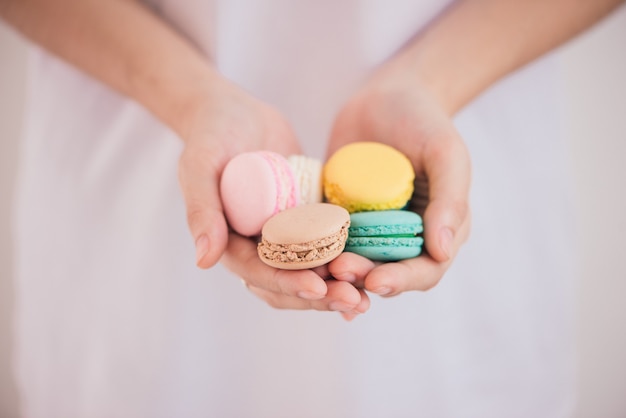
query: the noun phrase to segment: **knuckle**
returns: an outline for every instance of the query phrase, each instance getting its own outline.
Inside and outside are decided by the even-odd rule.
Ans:
[[[428,291],[432,289],[436,286],[438,285],[441,280],[442,276],[441,275],[437,275],[428,278],[422,282],[420,290],[424,291]]]
[[[247,287],[255,296],[264,302],[270,307],[276,309],[284,309],[283,305],[281,302],[281,296],[271,291],[248,282],[249,283]]]
[[[197,230],[202,227],[204,218],[204,211],[201,206],[202,205],[192,201],[187,204],[187,221],[189,227],[192,232]]]
[[[310,309],[317,311],[323,312],[332,311],[330,304],[328,300],[320,300],[318,301],[311,301],[309,305]]]
[[[279,295],[278,295],[274,293],[270,292],[265,294],[263,298],[267,305],[274,309],[284,309],[284,308],[280,302],[280,300]]]
[[[181,154],[178,161],[178,173],[179,181],[183,184],[187,183],[189,179],[190,173],[192,173],[194,167],[196,167],[199,162],[198,155],[186,148]]]
[[[469,212],[469,203],[467,199],[457,199],[456,201],[455,199],[453,206],[455,210],[459,215],[463,219],[468,216]]]
[[[468,201],[464,199],[459,199],[451,202],[450,209],[455,219],[456,225],[460,226],[468,217],[470,212],[469,205]]]
[[[413,265],[409,267],[410,271],[406,276],[408,281],[405,284],[405,289],[400,289],[399,293],[404,290],[429,291],[439,284],[445,272],[445,267],[441,265],[428,269],[422,270]]]
[[[468,210],[468,214],[464,225],[462,226],[461,231],[461,242],[464,243],[468,241],[471,233],[472,227],[471,214]]]
[[[289,278],[285,276],[289,273],[287,271],[276,269],[269,284],[272,286],[272,290],[278,293],[285,295],[289,295],[289,293],[286,285]]]

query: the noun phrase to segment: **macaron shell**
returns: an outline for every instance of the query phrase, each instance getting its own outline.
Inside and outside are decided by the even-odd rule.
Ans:
[[[295,263],[277,262],[271,260],[265,259],[261,259],[265,264],[269,266],[277,269],[288,270],[298,270],[311,269],[322,266],[328,263],[338,257],[343,251],[343,249],[333,254],[333,255],[326,258],[320,258],[306,262]]]
[[[354,213],[350,215],[351,223],[349,232],[351,237],[362,237],[417,234],[423,232],[423,223],[421,218],[416,212],[401,210],[390,210],[386,211],[375,211]]]
[[[282,244],[300,244],[317,240],[333,235],[345,225],[350,223],[350,216],[346,210],[339,206],[326,203],[318,203],[316,204],[302,205],[298,207],[286,210],[270,218],[264,225],[262,229],[262,236],[270,242]]]
[[[421,254],[423,242],[423,238],[419,237],[407,238],[401,238],[363,237],[349,237],[346,244],[344,251],[358,254],[374,261],[397,261],[416,257]]]
[[[230,226],[238,233],[245,236],[254,236],[260,233],[263,225],[271,216],[280,211],[297,205],[299,193],[290,167],[286,159],[279,154],[267,151],[259,151],[239,154],[228,163],[223,172],[220,182],[220,192],[225,215]]]
[[[413,183],[415,176],[411,162],[402,153],[387,145],[374,142],[355,142],[342,147],[333,154],[324,166],[323,179],[324,195],[329,202],[342,206],[350,212],[397,209],[404,207],[411,197],[414,189]]]

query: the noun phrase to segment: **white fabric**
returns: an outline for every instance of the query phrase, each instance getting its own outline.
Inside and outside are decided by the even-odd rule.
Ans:
[[[573,407],[572,270],[566,155],[559,127],[559,91],[553,58],[545,58],[502,81],[468,107],[456,119],[470,149],[474,166],[472,195],[473,235],[440,285],[430,292],[405,294],[389,300],[373,297],[372,311],[347,324],[335,313],[275,311],[244,290],[237,279],[218,266],[210,271],[197,271],[176,176],[181,141],[138,106],[47,54],[34,53],[29,106],[21,157],[15,229],[17,244],[17,372],[25,418],[298,417],[569,417]],[[322,156],[333,115],[370,69],[386,58],[447,5],[441,1],[259,1],[153,0],[152,7],[214,58],[223,72],[255,95],[277,106],[293,123],[309,155]]]

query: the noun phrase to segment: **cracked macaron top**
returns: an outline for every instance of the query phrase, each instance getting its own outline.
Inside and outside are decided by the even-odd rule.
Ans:
[[[326,203],[315,203],[300,206],[283,211],[271,217],[264,225],[262,231],[262,239],[258,246],[258,254],[262,261],[269,266],[282,269],[293,270],[313,268],[328,263],[341,254],[344,249],[347,238],[350,221],[349,213],[342,207]]]

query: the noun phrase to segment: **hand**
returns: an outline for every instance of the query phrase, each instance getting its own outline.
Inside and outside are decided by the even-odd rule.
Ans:
[[[197,263],[200,268],[209,268],[219,260],[227,246],[228,230],[221,203],[219,189],[219,179],[224,168],[231,158],[242,152],[264,149],[272,150],[285,155],[299,152],[299,146],[291,127],[276,110],[247,94],[241,89],[219,75],[214,75],[211,86],[200,99],[196,101],[187,113],[182,134],[185,146],[179,162],[179,179],[187,207],[188,224],[196,244]]]
[[[393,62],[379,72],[346,105],[336,119],[329,144],[329,155],[344,144],[356,141],[374,141],[389,144],[404,153],[411,161],[416,173],[414,196],[410,203],[410,209],[420,214],[424,220],[425,253],[416,258],[393,263],[375,263],[353,253],[345,253],[329,264],[329,270],[335,278],[384,296],[392,296],[408,290],[427,290],[436,285],[449,267],[461,245],[469,235],[470,219],[468,201],[470,181],[470,163],[467,149],[454,127],[450,117],[427,88],[402,64]]]
[[[247,94],[242,89],[217,75],[209,94],[193,106],[185,122],[183,132],[185,147],[180,159],[179,172],[180,183],[186,202],[189,227],[196,243],[197,263],[200,268],[212,267],[221,257],[226,267],[241,277],[251,291],[275,308],[328,310],[365,312],[370,304],[366,294],[350,284],[333,280],[326,281],[330,276],[327,269],[321,268],[315,270],[289,271],[274,269],[262,263],[257,254],[256,241],[229,231],[223,212],[219,192],[219,179],[225,166],[230,159],[241,152],[264,149],[286,155],[299,153],[300,149],[295,136],[289,125],[275,109]]]

